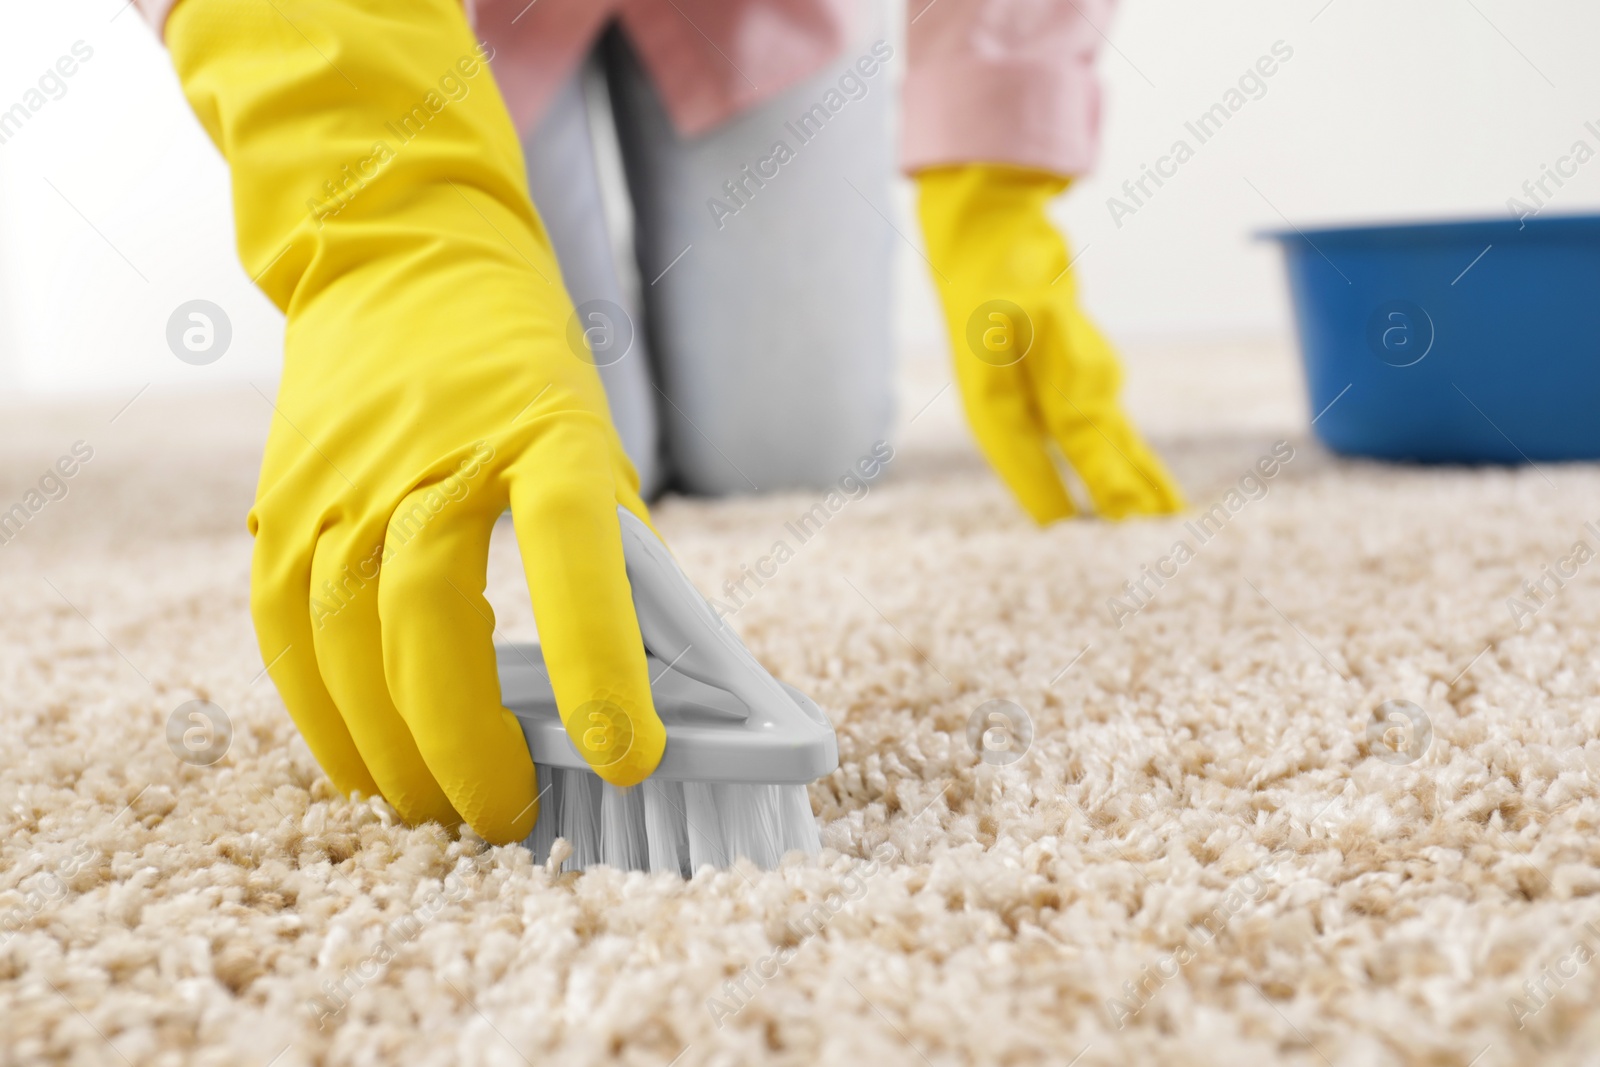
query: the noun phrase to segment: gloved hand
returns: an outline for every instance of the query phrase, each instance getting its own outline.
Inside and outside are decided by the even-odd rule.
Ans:
[[[625,571],[617,504],[648,520],[633,471],[610,422],[602,384],[568,327],[572,311],[548,240],[528,197],[518,138],[457,0],[181,0],[169,20],[166,37],[188,100],[231,166],[238,246],[246,269],[288,317],[282,380],[249,525],[255,537],[251,605],[261,651],[279,691],[316,758],[340,790],[382,795],[408,822],[466,823],[492,843],[524,838],[537,816],[535,772],[516,720],[501,707],[485,578],[491,527],[510,504],[552,685],[570,736],[602,777],[621,786],[642,781],[658,764],[666,739],[651,702],[646,660]]]
[[[946,317],[958,382],[968,419],[987,459],[1030,515],[1041,525],[1074,514],[1074,505],[1059,475],[1050,445],[1054,444],[1083,480],[1097,512],[1108,518],[1179,511],[1184,505],[1180,491],[1155,454],[1144,444],[1116,401],[1122,372],[1113,349],[1078,308],[1066,245],[1046,216],[1046,205],[1066,188],[1067,179],[1031,169],[985,164],[928,168],[917,174],[920,220]]]

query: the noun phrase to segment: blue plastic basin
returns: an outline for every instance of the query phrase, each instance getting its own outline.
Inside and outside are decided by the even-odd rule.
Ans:
[[[1600,216],[1557,217],[1331,228],[1269,233],[1283,247],[1316,436],[1337,453],[1426,462],[1503,463],[1600,458]]]

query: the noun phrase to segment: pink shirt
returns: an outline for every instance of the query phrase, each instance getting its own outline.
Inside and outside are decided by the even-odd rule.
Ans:
[[[1012,163],[1075,176],[1092,168],[1098,143],[1100,94],[1092,63],[1115,0],[909,0],[908,53],[904,87],[901,162],[907,172],[938,164],[977,162]],[[464,0],[481,37],[494,51],[493,70],[519,129],[531,127],[611,19],[620,20],[681,134],[694,136],[800,82],[840,57],[856,36],[852,20],[860,8],[847,0]],[[135,0],[149,21],[159,29],[176,0]]]

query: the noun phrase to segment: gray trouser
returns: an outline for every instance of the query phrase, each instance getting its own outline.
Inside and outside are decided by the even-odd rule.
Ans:
[[[831,111],[816,105],[841,100],[837,80],[867,45],[849,49],[835,67],[696,138],[680,137],[624,36],[613,27],[589,59],[605,78],[574,76],[524,141],[530,187],[605,382],[613,418],[649,497],[667,487],[714,495],[822,485],[834,482],[888,432],[892,416],[891,259],[893,232],[880,213],[890,211],[889,72],[879,71],[862,94]],[[632,251],[638,270],[632,285],[626,283],[603,205],[601,168],[588,119],[609,98],[633,218]]]

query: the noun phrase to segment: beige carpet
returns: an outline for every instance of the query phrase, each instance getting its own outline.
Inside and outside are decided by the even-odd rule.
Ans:
[[[247,510],[268,406],[255,391],[195,396],[154,388],[111,422],[132,391],[94,403],[0,413],[0,508],[10,507],[80,438],[95,454],[0,555],[0,1061],[93,1063],[722,1064],[1502,1064],[1594,1062],[1600,1039],[1600,805],[1599,563],[1591,563],[1518,628],[1505,603],[1600,520],[1600,471],[1591,466],[1512,471],[1414,470],[1332,460],[1308,440],[1288,355],[1272,348],[1136,353],[1133,402],[1201,509],[1222,502],[1227,522],[1180,565],[1169,558],[1183,521],[1028,527],[973,455],[936,367],[909,375],[902,431],[887,481],[844,507],[740,608],[735,621],[774,672],[813,693],[838,726],[842,768],[810,790],[827,846],[818,864],[701,874],[690,882],[609,872],[553,876],[518,848],[489,850],[335,796],[294,733],[262,671],[247,617]],[[816,494],[714,503],[666,502],[658,517],[692,574],[711,593],[765,556]],[[180,763],[165,740],[171,711],[201,696],[227,709],[232,748],[211,768]],[[973,710],[994,698],[1015,701],[1032,718],[1032,746],[1011,765],[980,764],[966,734]],[[527,631],[510,540],[500,540],[492,584],[507,634]],[[1176,573],[1140,609],[1115,626],[1106,602],[1147,565]],[[1258,499],[1227,495],[1280,438],[1294,449]],[[1426,731],[1369,734],[1377,705],[1410,700],[1428,717]]]

